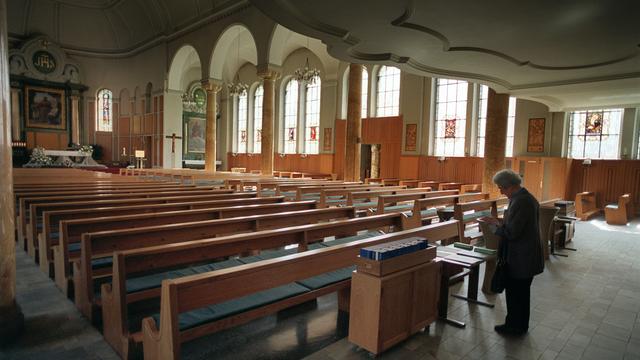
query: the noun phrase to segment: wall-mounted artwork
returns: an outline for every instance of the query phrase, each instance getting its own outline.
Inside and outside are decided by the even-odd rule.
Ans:
[[[31,128],[42,128],[60,130],[66,130],[65,95],[64,90],[48,88],[27,86],[25,89],[25,97],[26,127]]]
[[[528,135],[527,150],[529,152],[544,152],[545,125],[545,118],[530,118],[529,121]]]
[[[406,126],[405,139],[405,151],[416,151],[417,147],[417,124],[407,124]]]
[[[324,128],[323,141],[323,151],[331,151],[332,147],[332,128]]]
[[[187,143],[187,152],[192,153],[205,153],[205,139],[206,119],[197,117],[191,117],[187,119],[186,125],[187,135],[186,133]]]

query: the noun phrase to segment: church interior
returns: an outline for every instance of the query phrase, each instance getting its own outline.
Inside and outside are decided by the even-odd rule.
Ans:
[[[640,359],[640,3],[636,1],[441,2],[437,1],[147,0],[0,0],[0,217],[0,359],[370,359]],[[528,217],[545,270],[530,281],[527,329],[506,334],[497,327],[514,312],[506,294],[494,284],[505,269],[503,245],[512,239],[486,219],[512,225],[517,213],[510,187],[523,188],[535,199],[536,213]],[[518,182],[503,186],[494,174],[510,168]]]

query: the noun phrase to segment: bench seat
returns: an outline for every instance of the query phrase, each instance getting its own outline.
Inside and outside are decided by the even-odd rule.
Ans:
[[[241,313],[291,297],[305,293],[310,291],[310,289],[296,283],[292,283],[255,293],[247,296],[202,308],[179,314],[179,326],[180,330],[184,330],[192,328],[214,321]],[[159,325],[160,323],[160,315],[157,313],[152,316]]]

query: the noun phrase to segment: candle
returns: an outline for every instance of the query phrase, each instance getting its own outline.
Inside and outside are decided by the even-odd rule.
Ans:
[[[126,149],[124,146],[122,149],[122,155],[125,156],[126,156]]]

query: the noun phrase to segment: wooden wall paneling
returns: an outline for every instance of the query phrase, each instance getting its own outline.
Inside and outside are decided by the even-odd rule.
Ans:
[[[543,181],[542,200],[547,200],[555,198],[564,198],[567,181],[567,161],[563,158],[542,158],[543,164]]]
[[[96,132],[95,134],[96,144],[102,147],[102,162],[110,162],[114,160],[112,155],[113,151],[112,138],[112,132]]]
[[[95,134],[96,132],[96,105],[95,101],[87,101],[87,114],[88,122],[85,126],[86,134],[85,132],[85,137],[84,141],[88,144],[94,144],[96,140]]]
[[[122,137],[126,137],[131,136],[130,126],[131,120],[131,118],[127,116],[124,116],[119,119],[118,123],[118,135]]]
[[[132,134],[137,135],[143,134],[142,133],[142,120],[140,115],[133,115],[132,120]]]
[[[596,193],[597,206],[602,207],[609,203],[616,202],[619,196],[625,193],[630,193],[634,201],[635,210],[640,206],[640,164],[640,160],[592,160],[591,165],[583,165],[581,160],[572,160],[568,162],[568,172],[565,196],[570,200],[575,199],[575,194],[584,191],[591,191]]]
[[[420,156],[401,156],[399,160],[399,179],[419,179],[419,172]]]

